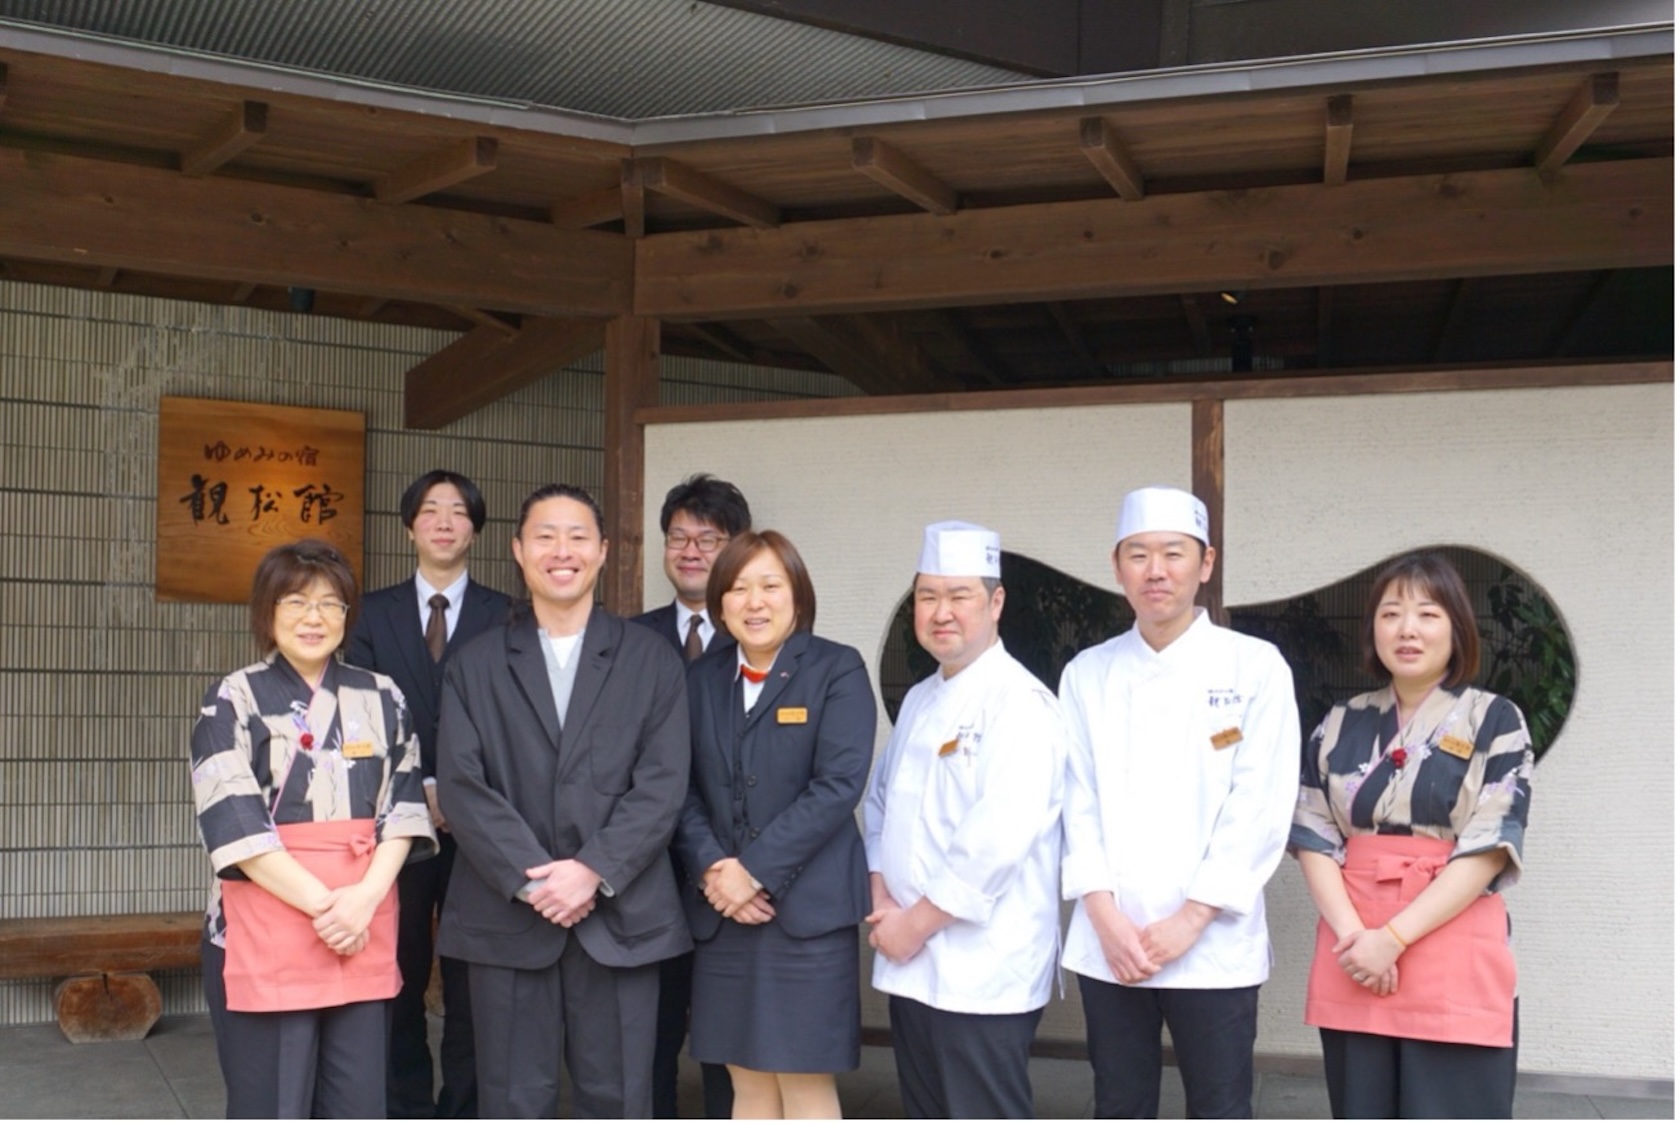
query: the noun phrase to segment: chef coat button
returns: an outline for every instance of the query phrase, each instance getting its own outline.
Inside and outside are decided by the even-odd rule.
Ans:
[[[749,775],[746,779],[746,783],[749,787],[756,786],[757,780],[755,775]]]

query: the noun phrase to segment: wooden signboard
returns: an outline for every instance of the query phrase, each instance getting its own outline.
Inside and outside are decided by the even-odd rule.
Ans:
[[[247,602],[256,564],[271,547],[305,537],[326,539],[346,554],[360,584],[363,570],[365,423],[362,413],[164,396],[160,401],[156,595],[163,600],[236,603]]]

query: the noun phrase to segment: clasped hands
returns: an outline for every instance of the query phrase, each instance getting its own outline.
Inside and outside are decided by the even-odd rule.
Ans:
[[[1400,982],[1398,959],[1404,948],[1386,928],[1354,930],[1338,940],[1332,949],[1338,964],[1354,983],[1381,997],[1389,996],[1398,990]]]
[[[726,857],[715,862],[704,872],[701,889],[709,904],[726,918],[747,925],[763,924],[773,919],[776,913],[768,893],[761,888],[736,857]]]
[[[1170,915],[1138,928],[1119,908],[1111,894],[1104,892],[1087,897],[1087,913],[1097,933],[1107,966],[1121,984],[1138,984],[1148,979],[1189,951],[1218,912],[1215,908],[1189,899]]]
[[[368,945],[370,924],[382,896],[358,881],[327,892],[313,918],[314,931],[330,949],[341,956],[354,956]]]
[[[889,961],[898,964],[906,963],[920,953],[929,939],[950,918],[924,898],[910,908],[905,908],[883,887],[872,888],[873,908],[865,920],[871,927],[869,945]]]
[[[588,916],[596,906],[596,894],[602,882],[601,877],[586,865],[574,859],[561,859],[538,865],[526,870],[527,879],[543,881],[529,894],[529,905],[551,923],[570,929]]]

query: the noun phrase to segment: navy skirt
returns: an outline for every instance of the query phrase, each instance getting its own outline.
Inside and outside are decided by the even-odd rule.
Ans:
[[[778,1073],[835,1073],[857,1069],[860,1059],[859,937],[854,927],[807,939],[792,938],[775,922],[750,927],[725,920],[714,938],[696,944],[691,1007],[690,1054],[697,1061]]]

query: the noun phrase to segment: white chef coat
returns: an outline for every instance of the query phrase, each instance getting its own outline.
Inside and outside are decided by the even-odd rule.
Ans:
[[[948,1012],[991,1014],[1027,1013],[1048,1003],[1055,972],[1060,924],[1057,867],[1061,849],[1060,808],[1066,773],[1066,738],[1056,697],[998,643],[949,680],[936,673],[909,691],[888,744],[877,763],[864,802],[865,841],[870,870],[881,875],[896,902],[907,909],[924,897],[957,919],[936,933],[909,962],[895,965],[877,952],[873,972],[874,988]]]
[[[1187,631],[1157,654],[1135,629],[1080,653],[1064,670],[1059,691],[1069,733],[1069,774],[1064,810],[1063,895],[1073,900],[1100,889],[1115,892],[1120,910],[1140,927],[1170,915],[1191,898],[1221,911],[1187,952],[1144,983],[1145,987],[1224,989],[1257,985],[1267,978],[1271,962],[1262,891],[1283,853],[1293,815],[1299,777],[1300,735],[1290,670],[1273,645],[1214,625],[1200,609]],[[1063,965],[1096,980],[1115,982],[1082,901],[1078,902],[1070,925]]]

